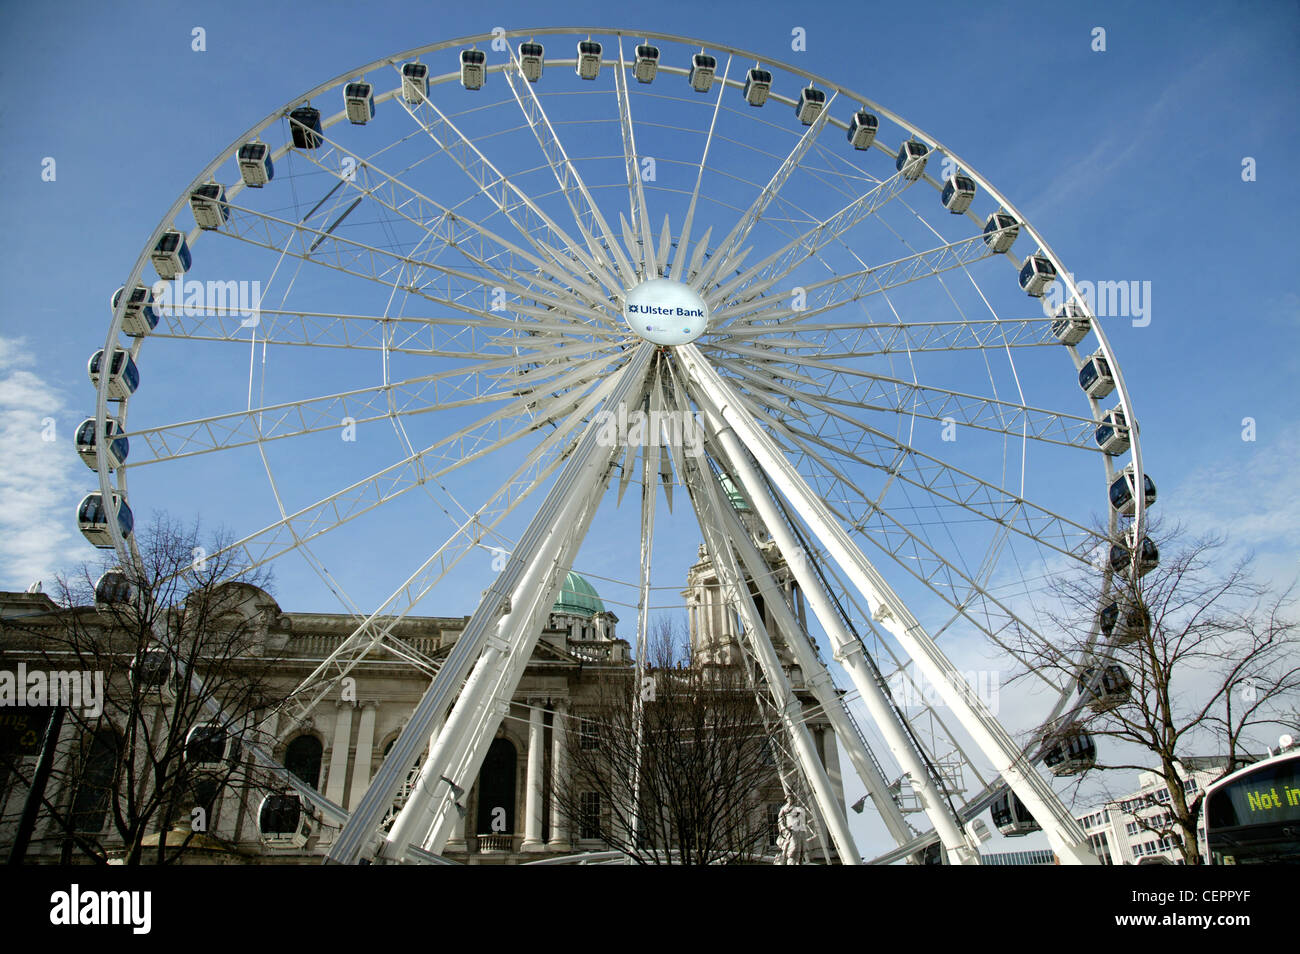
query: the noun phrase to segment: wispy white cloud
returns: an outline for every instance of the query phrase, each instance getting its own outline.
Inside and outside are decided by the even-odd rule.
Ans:
[[[0,337],[0,472],[0,588],[23,589],[36,580],[50,581],[56,573],[92,555],[75,528],[74,511],[87,473],[75,455],[72,439],[76,424],[61,392],[31,369],[34,362],[22,339]],[[43,439],[52,432],[53,442]]]

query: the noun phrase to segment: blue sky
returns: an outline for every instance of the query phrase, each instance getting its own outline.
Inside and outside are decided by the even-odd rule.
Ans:
[[[1039,4],[812,5],[662,3],[615,12],[598,3],[497,3],[488,10],[442,3],[260,3],[23,5],[9,14],[3,40],[7,97],[0,116],[1,275],[11,290],[0,316],[0,495],[3,499],[0,588],[19,589],[94,556],[76,531],[72,508],[93,481],[71,451],[72,430],[94,407],[85,360],[104,341],[107,305],[160,216],[199,170],[250,125],[306,89],[350,68],[418,45],[492,29],[577,24],[646,29],[700,37],[793,63],[864,93],[948,144],[1012,200],[1042,232],[1078,279],[1150,282],[1151,323],[1140,328],[1121,318],[1107,323],[1138,411],[1147,471],[1158,481],[1161,513],[1200,529],[1225,529],[1240,548],[1254,549],[1267,576],[1285,582],[1297,575],[1300,444],[1294,380],[1300,368],[1300,301],[1293,283],[1300,260],[1293,194],[1300,16],[1294,3]],[[252,529],[244,488],[267,492],[261,464],[244,456],[148,482],[149,500],[132,499],[140,518],[156,505],[241,532]],[[185,386],[196,402],[210,392],[223,411],[247,383],[249,353],[205,355],[203,366],[147,364],[140,398]],[[350,527],[337,547],[396,553],[405,571],[426,554],[437,532],[391,536],[413,525],[402,523]],[[328,457],[311,457],[277,468],[295,500],[340,478]],[[371,572],[371,567],[332,565],[361,606],[372,609],[404,574]],[[636,578],[613,532],[585,548],[580,563],[600,574]],[[304,566],[276,570],[285,608],[318,609],[319,590]],[[467,571],[453,599],[421,611],[454,616],[470,612],[481,584]],[[1072,486],[1076,476],[1047,456],[1031,470],[1034,487]],[[669,561],[689,558],[698,538],[685,534],[666,543]],[[268,379],[272,388],[303,384],[308,372]],[[56,420],[56,442],[39,440],[44,418]],[[1071,511],[1080,519],[1101,508],[1097,496]],[[190,49],[194,27],[206,30],[206,52]],[[612,528],[625,527],[626,509],[601,515]],[[41,181],[44,158],[56,160],[57,180]],[[807,51],[790,49],[795,28],[806,30]],[[1105,29],[1106,51],[1091,49],[1095,27]],[[1256,440],[1243,441],[1243,418],[1255,419]],[[1255,160],[1256,181],[1241,178],[1244,158]]]

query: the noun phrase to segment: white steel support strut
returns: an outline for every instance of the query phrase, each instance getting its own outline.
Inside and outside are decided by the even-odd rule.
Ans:
[[[845,668],[896,761],[910,779],[926,813],[951,857],[963,863],[978,864],[978,852],[973,851],[961,828],[912,741],[900,723],[880,683],[878,669],[867,660],[861,642],[848,632],[820,580],[808,563],[781,514],[777,510],[749,457],[731,427],[717,417],[715,409],[700,401],[712,434],[725,452],[745,492],[791,570],[809,606],[832,642],[834,658]],[[888,829],[900,846],[911,842],[916,834],[911,831],[855,732],[843,732],[838,725],[835,729]],[[814,656],[811,663],[799,660],[806,673],[815,671],[813,664],[826,674],[821,661]],[[837,699],[833,708],[843,713]],[[796,639],[791,644],[807,645]]]
[[[514,593],[544,541],[554,534],[557,518],[570,496],[573,485],[602,450],[597,443],[598,428],[593,422],[587,425],[564,471],[559,476],[517,546],[451,650],[438,673],[414,711],[328,855],[326,863],[357,863],[372,849],[381,823],[418,752],[428,745],[429,733],[435,719],[445,713],[461,689],[462,683],[503,620],[500,611],[502,600]],[[640,346],[618,373],[620,378],[608,400],[612,406],[627,400],[631,393],[640,394],[653,348],[648,343]]]
[[[818,811],[826,826],[842,864],[858,866],[862,862],[827,771],[818,754],[799,701],[781,664],[731,549],[732,539],[723,515],[730,504],[721,503],[717,479],[708,468],[689,462],[687,468],[695,485],[691,496],[710,556],[725,588],[732,591],[732,600],[744,623],[744,635],[758,663],[790,740],[800,769],[813,794]]]
[[[676,348],[691,384],[713,405],[718,416],[730,425],[767,474],[864,597],[876,621],[889,631],[932,684],[967,732],[1040,824],[1063,864],[1098,864],[1081,827],[968,685],[912,613],[858,548],[824,503],[759,426],[720,376],[712,369],[692,344]]]
[[[508,595],[506,607],[471,672],[423,766],[416,783],[381,848],[385,859],[399,861],[411,843],[423,843],[429,832],[437,792],[445,787],[456,757],[468,752],[480,762],[499,720],[488,718],[494,701],[507,701],[522,674],[542,626],[539,617],[551,607],[585,526],[594,515],[598,487],[606,478],[618,448],[601,446],[595,436],[599,428],[593,423],[584,436],[586,453],[574,453],[581,463],[573,479],[562,485],[564,492],[556,512],[537,516],[546,518],[541,539],[527,556],[528,566]],[[638,371],[619,383],[632,385],[618,390],[612,400],[638,407],[644,395],[645,361],[633,362]],[[502,605],[502,593],[491,588],[479,608],[493,610]],[[467,789],[472,775],[449,780]]]

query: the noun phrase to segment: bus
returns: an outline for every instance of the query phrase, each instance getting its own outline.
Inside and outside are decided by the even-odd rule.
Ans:
[[[1300,749],[1290,745],[1290,739],[1284,739],[1283,751],[1228,775],[1206,787],[1204,811],[1206,847],[1209,863],[1217,865],[1250,864],[1300,864]]]

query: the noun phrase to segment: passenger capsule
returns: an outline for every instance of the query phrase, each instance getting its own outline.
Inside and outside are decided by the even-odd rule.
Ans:
[[[123,465],[129,454],[129,440],[116,420],[110,419],[105,422],[105,459],[110,470],[115,470]],[[86,465],[93,470],[97,469],[97,438],[98,430],[94,417],[81,422],[75,433],[75,443],[78,454]]]
[[[132,684],[141,695],[164,702],[172,702],[175,698],[175,667],[171,654],[164,649],[152,649],[141,653],[134,663],[130,674]]]
[[[96,606],[102,609],[112,605],[119,605],[129,603],[134,597],[134,588],[125,574],[118,567],[107,571],[99,577],[95,585],[95,598]]]
[[[1104,636],[1118,646],[1128,644],[1144,638],[1148,635],[1150,622],[1149,613],[1145,606],[1126,598],[1121,601],[1112,601],[1099,611],[1099,627]]]
[[[1077,775],[1094,767],[1096,763],[1096,743],[1090,734],[1078,726],[1072,726],[1049,737],[1044,755],[1044,763],[1054,775],[1060,777]]]
[[[518,56],[520,69],[526,80],[535,83],[540,80],[544,67],[544,45],[530,40],[529,42],[521,43],[518,48]]]
[[[146,337],[158,324],[158,315],[154,307],[155,299],[152,289],[142,284],[136,285],[128,300],[123,316],[122,331],[130,337]],[[110,302],[111,309],[114,313],[126,288],[122,286],[113,295]]]
[[[811,125],[817,118],[825,107],[826,96],[824,91],[809,86],[801,91],[799,99],[795,106],[795,112],[800,122],[806,126]]]
[[[1078,380],[1081,387],[1089,396],[1098,399],[1107,397],[1114,389],[1115,383],[1107,359],[1100,350],[1093,354],[1085,361],[1078,374]]]
[[[419,105],[427,96],[429,70],[427,64],[417,61],[402,64],[402,93],[404,101],[411,105]]]
[[[103,549],[112,549],[113,543],[110,527],[110,520],[115,519],[122,537],[129,537],[133,529],[133,515],[125,500],[119,493],[112,494],[114,515],[110,515],[108,510],[104,505],[102,495],[95,491],[83,498],[78,507],[77,515],[79,527],[84,536],[93,546]]]
[[[289,113],[289,123],[293,145],[300,150],[316,149],[323,143],[323,136],[320,110],[307,105],[296,108]]]
[[[651,83],[655,79],[660,56],[660,49],[647,43],[639,45],[635,48],[635,57],[633,71],[635,77],[639,83]],[[599,56],[599,44],[597,44],[597,56]],[[581,54],[581,43],[579,50]]]
[[[693,55],[691,68],[688,75],[688,79],[691,86],[696,92],[706,92],[711,88],[715,74],[717,62],[715,57],[701,51]]]
[[[463,50],[460,54],[460,62],[461,84],[466,90],[477,90],[483,87],[486,77],[486,52],[475,49]]]
[[[1143,536],[1140,547],[1137,571],[1139,578],[1157,567],[1159,563],[1159,555],[1158,548],[1149,537]],[[1123,573],[1128,569],[1132,561],[1132,541],[1127,539],[1124,543],[1114,543],[1111,547],[1109,561],[1111,568],[1117,573]]]
[[[163,280],[172,280],[187,271],[192,263],[191,255],[184,234],[176,230],[167,230],[160,237],[151,254],[151,259],[158,274]]]
[[[190,207],[196,223],[202,230],[215,230],[221,228],[229,219],[230,211],[224,188],[221,184],[212,181],[201,185],[190,194]]]
[[[192,727],[186,737],[184,748],[184,758],[191,768],[197,770],[215,771],[223,769],[240,758],[241,747],[237,738],[224,727],[216,723],[198,723]]]
[[[1057,276],[1056,270],[1048,258],[1039,251],[1025,260],[1019,275],[1019,282],[1022,289],[1029,295],[1033,297],[1041,297]]]
[[[601,65],[602,45],[598,42],[589,39],[578,42],[576,72],[579,77],[585,80],[595,80],[599,73]],[[657,50],[655,62],[657,66]]]
[[[976,193],[976,184],[971,177],[961,174],[954,174],[946,180],[941,196],[942,203],[949,212],[955,214],[965,213],[969,208]]]
[[[764,105],[769,96],[773,78],[771,72],[756,66],[747,72],[743,93],[745,99],[751,107],[760,107]]]
[[[1009,251],[1018,236],[1019,228],[1019,222],[1009,213],[1000,211],[989,216],[983,231],[983,237],[986,244],[996,253],[1004,253]]]
[[[1008,837],[1018,837],[1041,831],[1041,827],[1021,801],[1011,790],[1007,789],[992,802],[990,808],[992,822],[1002,835]]]
[[[896,157],[896,171],[901,172],[906,179],[913,181],[920,179],[924,172],[928,156],[928,148],[925,144],[915,140],[908,140],[902,143]]]
[[[111,400],[125,401],[139,386],[139,372],[133,359],[127,351],[119,348],[115,350],[109,370],[108,397]],[[101,349],[93,354],[88,363],[88,375],[93,386],[98,390],[105,351]]]
[[[1104,453],[1111,456],[1116,456],[1125,452],[1130,446],[1130,430],[1122,409],[1117,407],[1105,414],[1095,431],[1095,441]]]
[[[375,114],[375,104],[372,84],[363,80],[355,80],[344,87],[344,96],[345,114],[351,123],[357,125],[363,125],[373,119]]]
[[[1132,516],[1135,512],[1136,483],[1133,465],[1129,464],[1112,482],[1109,489],[1109,497],[1111,505],[1121,515]],[[1149,509],[1155,503],[1157,495],[1155,486],[1151,477],[1144,473],[1143,482],[1145,495],[1144,506]]]
[[[259,140],[251,140],[241,145],[237,153],[237,160],[243,182],[249,187],[261,188],[274,178],[274,170],[270,146]]]
[[[262,800],[258,813],[258,827],[260,839],[269,849],[299,849],[306,845],[311,835],[310,816],[304,808],[300,797],[296,792],[271,793]]]
[[[1052,334],[1060,344],[1071,346],[1076,345],[1089,333],[1091,322],[1086,312],[1076,301],[1065,302],[1057,311],[1050,326]]]
[[[1131,682],[1123,667],[1116,663],[1099,668],[1088,667],[1080,675],[1078,681],[1078,694],[1086,699],[1089,707],[1098,712],[1109,711],[1128,701],[1131,691]]]
[[[849,125],[847,136],[848,140],[856,150],[867,150],[872,146],[879,128],[879,121],[876,116],[865,110],[859,110],[854,113]]]

